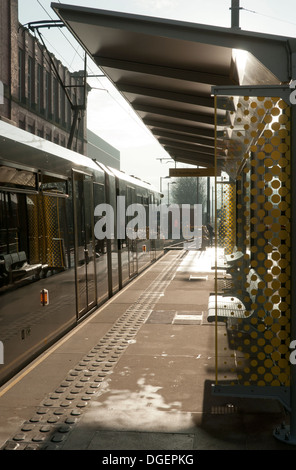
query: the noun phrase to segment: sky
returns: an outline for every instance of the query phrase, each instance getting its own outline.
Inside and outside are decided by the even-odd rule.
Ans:
[[[159,188],[160,184],[160,178],[168,175],[170,167],[174,167],[172,160],[162,160],[169,157],[149,131],[106,77],[89,78],[89,83],[92,89],[88,97],[88,108],[87,113],[88,127],[106,141],[121,152],[121,169],[129,174],[133,174]],[[230,27],[231,23],[230,0],[83,0],[56,0],[54,2],[106,10],[117,11],[217,26]],[[296,0],[240,0],[240,26],[242,30],[259,32],[292,37],[296,37]],[[73,37],[66,28],[41,31],[48,49],[72,71],[82,70],[84,66],[84,53]],[[19,19],[22,24],[35,21],[58,19],[51,7],[51,0],[19,0]],[[88,73],[93,75],[101,72],[90,59],[88,59]]]

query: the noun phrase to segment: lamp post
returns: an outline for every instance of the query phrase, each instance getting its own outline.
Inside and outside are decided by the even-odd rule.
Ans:
[[[166,176],[164,177],[160,177],[160,192],[162,192],[162,180],[165,179],[171,178],[169,177],[171,176]]]
[[[170,183],[169,181],[168,186],[168,205],[169,203],[169,197],[170,187],[169,189],[170,185],[175,184],[177,183],[173,181],[173,182]]]
[[[166,176],[164,177],[160,177],[160,191],[162,194],[162,180],[165,179],[169,179],[170,177],[171,176]],[[160,203],[162,203],[162,199],[161,198]]]

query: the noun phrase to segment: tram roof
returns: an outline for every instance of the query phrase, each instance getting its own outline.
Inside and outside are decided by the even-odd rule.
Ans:
[[[0,120],[0,163],[9,161],[12,164],[34,169],[41,169],[59,175],[70,176],[73,168],[84,171],[106,172],[120,179],[142,187],[142,188],[158,192],[151,184],[121,171],[105,165],[99,161],[95,161],[89,157],[78,153],[23,130],[15,126]]]
[[[85,168],[98,169],[96,163],[88,157],[80,154],[23,130],[15,126],[0,120],[0,160],[8,160],[18,164],[29,165],[35,168],[40,168],[43,164],[50,168],[52,172],[59,174],[65,174],[73,168]]]
[[[206,167],[214,167],[215,129],[215,104],[212,90],[212,86],[255,85],[278,85],[289,82],[292,77],[291,53],[296,50],[295,39],[286,37],[242,31],[238,29],[224,28],[191,23],[62,4],[52,2],[52,7],[77,40],[100,68],[109,78],[174,161]],[[234,104],[226,99],[221,108],[217,110],[217,122],[224,122],[230,119]],[[219,164],[222,169],[226,154],[226,150],[218,132]]]

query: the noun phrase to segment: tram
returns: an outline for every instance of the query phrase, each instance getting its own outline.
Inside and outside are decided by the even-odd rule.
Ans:
[[[137,238],[131,239],[125,234],[118,239],[116,226],[118,196],[128,205],[135,202],[144,206],[160,203],[161,194],[152,188],[150,184],[103,165],[89,158],[59,146],[0,121],[0,341],[2,354],[0,358],[0,386],[5,383],[26,365],[89,315],[163,254],[163,241],[160,236],[149,239],[148,233],[141,233]],[[106,203],[114,210],[114,237],[96,238],[94,229],[99,217],[95,217],[95,208]]]

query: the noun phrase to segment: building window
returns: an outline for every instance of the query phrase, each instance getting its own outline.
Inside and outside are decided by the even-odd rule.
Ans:
[[[26,130],[26,124],[25,119],[20,119],[19,122],[19,128],[23,130]]]
[[[28,106],[31,107],[33,106],[34,102],[34,63],[33,58],[29,56],[28,59],[28,77],[27,75],[28,83]]]
[[[38,63],[37,72],[37,111],[40,113],[42,113],[43,107],[43,69],[41,65],[39,64]]]
[[[66,99],[65,92],[60,85],[61,107],[61,123],[65,128],[66,122]]]
[[[18,96],[19,102],[22,102],[24,99],[24,51],[21,49],[19,49],[18,56]]]
[[[46,134],[45,136],[46,140],[51,141],[52,137],[51,135],[51,131],[49,129],[48,131],[47,129]]]
[[[54,79],[54,97],[53,95],[54,103],[54,119],[58,124],[59,120],[59,86],[58,81],[55,77]]]
[[[67,101],[67,130],[71,131],[72,119],[72,112],[71,105],[69,101]]]
[[[51,76],[49,72],[46,72],[45,83],[45,94],[46,106],[45,110],[46,114],[46,117],[50,119],[51,117],[52,112],[51,105]]]
[[[33,133],[31,134],[35,134],[35,125],[33,124],[28,124],[28,129],[27,127],[28,132]]]

